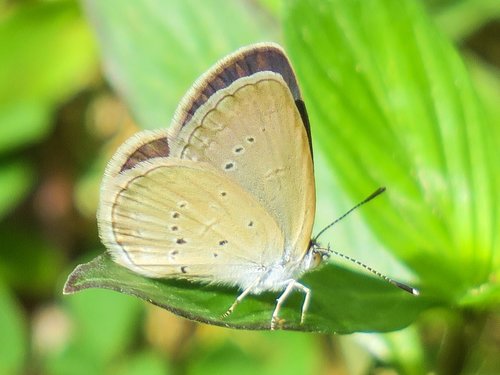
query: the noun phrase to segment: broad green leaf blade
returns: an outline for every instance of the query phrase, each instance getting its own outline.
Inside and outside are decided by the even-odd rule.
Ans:
[[[170,371],[166,371],[166,360],[165,356],[162,356],[160,352],[151,349],[147,351],[134,352],[132,355],[128,355],[126,359],[113,367],[113,373],[117,375],[167,375],[173,373]]]
[[[2,319],[0,319],[0,333],[2,337],[0,341],[0,373],[5,374],[14,374],[21,373],[27,357],[28,349],[28,344],[27,325],[24,318],[24,313],[21,307],[2,280],[0,280],[0,310],[2,313]]]
[[[97,0],[83,0],[91,22],[94,24],[101,47],[106,73],[113,86],[125,100],[141,127],[154,128],[168,126],[179,101],[194,80],[216,61],[227,53],[252,42],[274,39],[275,29],[270,21],[257,16],[259,9],[240,0],[234,1],[215,0],[199,1],[181,1],[143,0],[131,2],[124,2],[120,0],[103,1]]]
[[[323,363],[318,356],[324,343],[318,339],[318,335],[303,335],[296,333],[275,331],[271,332],[231,332],[228,340],[221,340],[220,336],[229,336],[219,330],[210,330],[218,335],[211,336],[210,341],[203,342],[198,345],[196,349],[204,352],[204,356],[198,356],[196,361],[190,361],[186,373],[193,375],[215,374],[220,375],[256,375],[273,375],[280,374],[293,375],[314,374],[321,373]],[[330,339],[322,336],[325,341]]]
[[[321,269],[305,276],[302,282],[312,289],[312,301],[304,324],[300,326],[300,310],[302,303],[302,296],[296,293],[287,300],[281,314],[281,318],[285,319],[283,329],[293,330],[332,333],[345,333],[395,330],[406,326],[412,322],[420,312],[434,304],[432,300],[423,296],[418,297],[410,295],[383,281],[330,264]],[[226,318],[221,317],[238,295],[238,290],[203,285],[179,280],[153,279],[142,277],[113,262],[107,252],[88,263],[78,266],[69,277],[64,288],[64,294],[70,294],[88,288],[105,288],[136,296],[192,320],[233,328],[266,330],[270,328],[270,320],[278,293],[268,293],[257,296],[248,296],[236,309],[233,314]]]
[[[486,120],[461,59],[428,19],[416,1],[408,0],[332,0],[326,1],[296,0],[288,3],[285,25],[288,49],[300,79],[311,118],[313,136],[324,151],[334,172],[347,192],[357,201],[378,186],[386,186],[385,209],[375,212],[368,209],[362,210],[382,242],[413,271],[417,273],[430,292],[456,303],[471,287],[490,282],[489,277],[500,262],[498,255],[498,206],[500,187],[495,167],[499,161],[496,149],[499,144],[492,129],[493,125]]]
[[[45,136],[50,129],[51,123],[50,119],[56,105],[83,86],[92,76],[92,72],[96,67],[96,58],[94,42],[87,25],[82,17],[77,3],[73,1],[58,1],[19,5],[0,20],[0,107],[0,152],[7,152],[16,147],[37,141]]]
[[[439,27],[451,38],[456,41],[464,40],[468,36],[478,30],[489,22],[493,22],[500,17],[500,2],[497,0],[461,0],[459,1],[452,1],[442,4],[438,3],[435,9],[435,20]],[[430,3],[432,9],[432,0]]]
[[[111,295],[102,290],[93,290],[88,293],[83,293],[66,301],[68,309],[77,323],[78,332],[72,345],[79,350],[84,351],[90,356],[94,362],[103,364],[108,362],[124,351],[128,346],[133,345],[134,339],[131,335],[141,318],[143,310],[140,301],[134,300],[118,294]],[[106,331],[105,337],[101,334]]]
[[[123,353],[128,352],[137,342],[137,328],[143,315],[143,307],[140,301],[118,294],[111,295],[103,290],[92,290],[64,300],[64,310],[71,319],[71,334],[61,347],[49,349],[49,354],[45,356],[39,372],[46,374],[73,374],[78,375],[116,373],[117,357],[123,362]]]

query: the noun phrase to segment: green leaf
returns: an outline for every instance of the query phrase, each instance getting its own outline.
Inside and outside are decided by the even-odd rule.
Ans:
[[[132,356],[128,356],[126,359],[121,361],[113,370],[113,374],[118,375],[141,375],[145,374],[150,375],[166,375],[171,373],[166,365],[166,358],[162,358],[159,353],[151,351],[145,351],[143,352],[138,352]]]
[[[72,297],[67,300],[71,314],[78,324],[79,334],[73,344],[78,350],[84,350],[95,363],[104,363],[123,352],[128,345],[134,342],[138,319],[142,311],[141,304],[134,300],[122,295],[107,293],[101,290],[91,290]]]
[[[435,20],[438,25],[448,36],[454,40],[463,40],[469,35],[473,33],[489,22],[492,22],[500,16],[500,2],[497,0],[460,0],[458,1],[451,1],[437,9]]]
[[[219,375],[232,375],[236,373],[240,375],[272,375],[276,374],[299,375],[310,373],[320,373],[321,364],[318,360],[318,352],[321,348],[320,343],[315,335],[305,335],[295,332],[246,332],[232,332],[229,340],[222,341],[218,340],[212,340],[199,347],[201,353],[196,355],[194,360],[189,363],[188,373],[194,375],[208,374],[215,373]],[[241,345],[245,342],[251,342],[251,345]]]
[[[387,193],[379,200],[385,204],[376,211],[366,207],[362,211],[378,237],[394,254],[419,276],[427,291],[453,303],[458,303],[474,286],[485,285],[499,289],[492,276],[500,264],[498,236],[498,204],[500,196],[500,180],[495,166],[499,165],[498,149],[499,141],[478,100],[462,60],[426,16],[418,2],[411,0],[332,0],[326,1],[296,0],[287,3],[285,27],[288,49],[301,82],[312,123],[313,137],[324,151],[333,173],[354,200],[360,200],[378,186],[387,186]]]
[[[22,310],[1,280],[0,281],[0,309],[2,318],[0,320],[0,337],[3,337],[0,341],[0,373],[5,374],[14,374],[21,373],[27,353],[28,345],[26,325]]]
[[[312,302],[304,324],[300,326],[300,312],[303,295],[295,294],[288,299],[282,309],[280,317],[285,320],[283,328],[290,330],[335,333],[349,333],[359,331],[388,331],[401,328],[411,323],[422,310],[434,304],[433,300],[423,296],[417,297],[408,294],[381,280],[330,264],[317,271],[303,277],[303,283],[312,289]],[[233,328],[266,330],[270,328],[270,320],[276,301],[277,293],[267,293],[257,296],[247,296],[229,317],[222,319],[222,315],[232,303],[238,294],[237,290],[198,284],[180,280],[152,279],[140,276],[113,262],[107,252],[88,263],[78,266],[69,277],[64,288],[64,293],[69,294],[88,288],[106,288],[133,295],[192,320]]]
[[[97,0],[84,0],[84,4],[90,19],[96,29],[102,52],[107,76],[113,86],[125,100],[141,127],[150,128],[166,127],[170,122],[179,101],[195,79],[220,57],[244,45],[261,40],[275,39],[276,29],[270,20],[258,16],[259,9],[241,1],[208,0],[204,1],[165,1],[159,0],[124,2],[120,0],[101,1]]]
[[[43,365],[44,373],[57,374],[96,374],[107,373],[106,369],[111,367],[118,359],[124,365],[122,356],[125,350],[136,342],[137,338],[139,319],[143,310],[140,302],[124,295],[108,293],[102,290],[90,290],[80,294],[64,300],[69,315],[73,320],[73,334],[65,347],[46,356]]]
[[[55,106],[89,80],[92,70],[95,69],[96,57],[93,40],[86,24],[82,18],[76,1],[59,1],[55,2],[42,2],[15,7],[0,23],[0,83],[0,153],[22,145],[37,141],[49,132],[51,124],[50,119]]]

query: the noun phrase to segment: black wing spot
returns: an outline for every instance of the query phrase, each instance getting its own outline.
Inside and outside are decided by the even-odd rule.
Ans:
[[[219,245],[222,246],[228,243],[228,241],[226,240],[221,240],[220,242],[219,240]]]
[[[218,257],[218,253],[216,252],[214,252],[213,255],[214,258],[217,258]]]
[[[255,138],[251,136],[250,136],[246,138],[247,142],[249,143],[253,143],[255,140]]]
[[[178,226],[174,225],[169,228],[173,231],[177,231],[179,229]]]
[[[249,227],[253,227],[254,223],[253,221],[249,221],[248,226]]]
[[[237,146],[236,148],[235,146],[234,153],[239,154],[243,152],[244,150],[245,149],[241,146]]]
[[[183,201],[182,201],[178,203],[179,207],[181,208],[185,208],[187,206],[187,202]]]
[[[178,212],[174,211],[173,213],[172,211],[172,218],[177,219],[175,218],[179,218],[180,214]]]
[[[177,244],[184,244],[187,242],[182,238],[178,238],[176,241]]]
[[[223,197],[225,197],[227,194],[227,192],[223,191],[219,193],[221,194],[220,195]]]
[[[187,273],[187,266],[182,266],[180,269],[182,273]]]
[[[229,170],[234,169],[235,165],[233,162],[229,162],[225,164],[224,168],[225,170]]]

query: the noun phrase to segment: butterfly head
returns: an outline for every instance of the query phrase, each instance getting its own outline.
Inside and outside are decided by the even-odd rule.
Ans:
[[[326,248],[322,248],[319,243],[312,239],[310,242],[309,249],[305,257],[306,269],[311,269],[315,268],[319,266],[330,258],[331,252],[330,247]]]

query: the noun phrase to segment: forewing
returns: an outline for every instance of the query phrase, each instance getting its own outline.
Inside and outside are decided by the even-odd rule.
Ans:
[[[239,79],[251,76],[259,72],[267,71],[274,72],[282,76],[290,91],[298,109],[301,114],[302,120],[308,134],[310,133],[307,114],[293,70],[283,49],[275,43],[257,43],[240,49],[222,59],[197,80],[183,98],[177,109],[169,129],[146,130],[138,133],[125,142],[116,153],[108,165],[106,176],[113,176],[128,169],[133,168],[137,163],[157,157],[168,157],[170,153],[169,142],[176,137],[179,130],[187,124],[198,110],[202,106],[218,91],[226,88]]]
[[[238,79],[228,87],[215,93],[198,110],[187,124],[182,127],[170,146],[171,155],[181,158],[209,163],[251,193],[272,215],[284,233],[285,243],[285,258],[288,254],[294,259],[298,259],[307,250],[310,239],[315,211],[315,193],[312,158],[306,129],[290,91],[281,75],[271,72],[259,72],[251,76]]]
[[[117,176],[108,178],[102,188],[100,207],[98,218],[101,238],[115,260],[129,269],[150,277],[177,277],[202,281],[218,282],[230,285],[240,285],[242,280],[253,280],[261,273],[263,268],[273,262],[277,249],[283,249],[283,238],[275,221],[251,195],[234,182],[208,164],[169,158],[157,158],[141,163]]]

